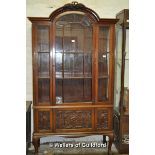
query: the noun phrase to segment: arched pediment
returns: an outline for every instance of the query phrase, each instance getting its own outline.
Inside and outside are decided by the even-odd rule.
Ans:
[[[65,4],[64,6],[57,9],[53,12],[51,14],[49,17],[50,20],[52,20],[58,15],[65,12],[70,11],[77,11],[85,13],[93,20],[95,21],[99,21],[100,18],[99,17],[97,13],[91,9],[86,7],[84,4],[76,2],[77,1],[73,1],[72,3]]]

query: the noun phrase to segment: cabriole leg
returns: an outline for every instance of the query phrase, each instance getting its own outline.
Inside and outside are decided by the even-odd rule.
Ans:
[[[35,150],[35,154],[37,155],[38,153],[38,147],[40,147],[40,138],[38,137],[33,136],[33,142],[32,142],[34,146]]]
[[[109,139],[108,150],[108,155],[112,155],[112,151],[111,150],[112,144],[114,140],[114,134],[112,133],[108,135]]]

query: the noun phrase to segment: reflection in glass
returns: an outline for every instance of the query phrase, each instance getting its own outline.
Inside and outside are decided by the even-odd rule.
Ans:
[[[125,56],[125,68],[124,81],[124,87],[130,88],[129,87],[129,29],[126,29],[126,43]]]
[[[49,52],[49,27],[47,26],[38,26],[37,29],[37,45],[38,43],[37,48],[38,46],[37,51],[40,52]]]
[[[40,103],[43,102],[49,102],[50,100],[50,80],[48,79],[39,79],[38,82],[38,100]]]
[[[106,101],[108,98],[108,89],[109,73],[109,58],[110,54],[109,47],[109,27],[107,26],[100,26],[99,29],[99,33],[98,44],[99,42],[98,49],[98,100],[99,102]]]
[[[114,103],[116,108],[118,109],[120,99],[121,89],[121,73],[122,69],[121,71],[122,67],[122,30],[120,26],[118,25],[117,24],[116,38],[117,36],[116,42],[117,40],[116,45],[116,52],[115,67],[115,87],[114,92],[115,90],[114,101],[115,101]]]
[[[45,77],[49,76],[49,53],[39,53],[38,56],[38,67],[39,77]]]
[[[81,14],[73,14],[75,13],[71,14],[65,15],[59,18],[56,23],[55,50],[56,64],[55,63],[56,69],[56,103],[59,104],[58,102],[58,98],[61,98],[63,103],[66,102],[70,102],[91,101],[92,99],[92,56],[93,46],[92,42],[93,42],[92,32],[93,34],[91,21],[85,16]]]

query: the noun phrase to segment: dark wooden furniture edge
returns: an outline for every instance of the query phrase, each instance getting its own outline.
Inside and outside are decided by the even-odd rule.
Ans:
[[[32,101],[26,101],[26,151],[28,151],[29,146],[30,148],[31,138],[31,107]]]
[[[118,135],[115,134],[117,133],[114,133],[115,135],[116,136],[120,135],[122,133],[120,133],[122,129],[123,124],[122,123],[123,118],[125,117],[129,117],[130,116],[124,113],[123,104],[124,88],[124,77],[125,67],[124,69],[125,63],[125,45],[123,42],[122,47],[122,66],[121,71],[122,69],[121,74],[121,95],[119,105],[120,108],[119,109],[115,109],[114,112],[114,118],[118,118],[117,119],[119,126],[119,130],[120,130],[118,134]],[[118,25],[122,26],[123,38],[124,42],[126,41],[126,37],[125,33],[126,29],[129,29],[129,9],[125,9],[121,10],[118,14],[117,12],[116,17],[118,20],[117,25]],[[123,144],[120,139],[119,142],[118,142],[116,138],[114,142],[114,143],[120,154],[121,153],[129,153],[129,144]],[[115,129],[114,127],[114,131],[116,132]],[[114,121],[113,121],[114,123],[116,122]]]

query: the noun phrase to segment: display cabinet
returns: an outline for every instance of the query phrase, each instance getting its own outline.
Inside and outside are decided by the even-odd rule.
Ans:
[[[129,151],[129,78],[129,43],[128,45],[129,39],[129,11],[128,9],[124,9],[116,15],[116,18],[120,20],[118,22],[116,25],[116,51],[115,70],[115,94],[114,99],[115,97],[114,120],[115,142],[115,144],[120,153],[128,153]]]
[[[71,137],[92,135],[93,134],[99,134],[109,136],[108,155],[110,152],[113,139],[113,113],[114,91],[114,60],[115,38],[115,23],[119,20],[115,19],[102,19],[92,10],[80,3],[74,2],[67,4],[51,13],[51,14],[48,18],[38,17],[27,17],[32,23],[32,45],[33,67],[33,98],[34,120],[33,142],[36,154],[38,151],[40,137],[55,135]]]

